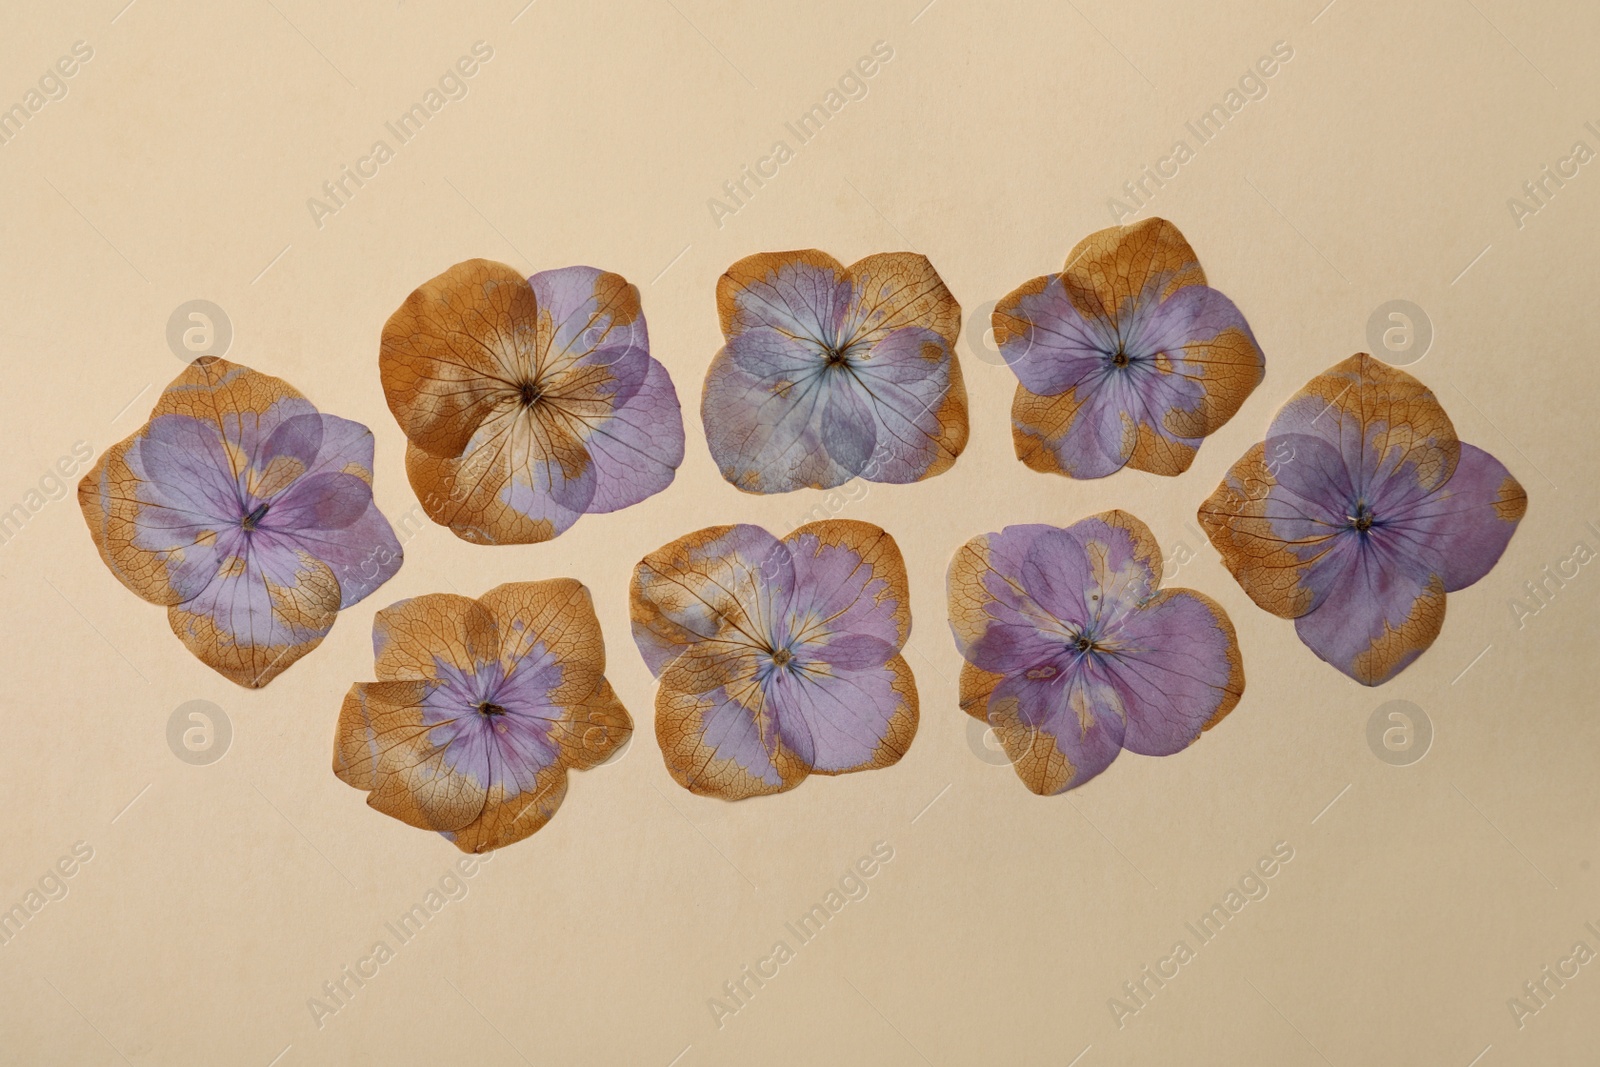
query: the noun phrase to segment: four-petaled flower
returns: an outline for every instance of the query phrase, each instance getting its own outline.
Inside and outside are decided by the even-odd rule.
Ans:
[[[748,493],[779,493],[806,487],[830,489],[858,476],[877,482],[908,484],[949,469],[968,441],[967,400],[955,352],[961,309],[925,257],[910,253],[873,254],[846,268],[824,252],[807,250],[752,255],[734,264],[718,281],[717,302],[725,343],[707,372],[701,412],[709,448],[725,479]]]
[[[633,505],[670,485],[685,450],[679,399],[664,367],[651,357],[637,288],[617,275],[578,265],[524,277],[509,266],[485,260],[461,262],[414,291],[388,321],[381,336],[380,369],[388,405],[408,438],[406,470],[426,514],[466,540],[482,544],[539,543],[560,534],[586,513],[611,512]]]
[[[399,542],[372,497],[373,435],[364,425],[321,413],[287,382],[217,358],[197,359],[163,392],[145,426],[107,451],[78,485],[79,501],[101,558],[120,581],[145,600],[168,607],[170,626],[200,660],[242,686],[262,687],[321,642],[341,609],[361,600],[395,573],[403,560]]]
[[[1278,412],[1265,437],[1239,460],[1199,512],[1200,523],[1247,594],[1264,610],[1295,621],[1299,638],[1321,658],[1364,685],[1379,685],[1394,677],[1433,644],[1443,625],[1447,594],[1482,579],[1501,556],[1526,509],[1525,490],[1492,455],[1458,440],[1452,423],[1431,391],[1410,375],[1362,353],[1315,377]]]
[[[743,525],[707,528],[666,545],[637,564],[631,590],[633,634],[647,665],[658,678],[656,731],[670,774],[694,793],[733,800],[792,789],[812,772],[833,775],[888,766],[900,760],[915,736],[919,712],[914,679],[900,652],[911,627],[904,560],[892,538],[879,527],[853,520],[827,520],[802,526],[781,541],[760,527]]]
[[[1146,525],[1123,511],[1110,511],[1086,518],[1064,529],[1040,524],[1014,526],[970,540],[953,558],[948,577],[951,627],[965,662],[960,679],[961,707],[992,728],[1023,782],[1035,793],[1051,796],[1079,786],[1104,770],[1123,748],[1145,755],[1170,755],[1187,747],[1234,708],[1243,693],[1244,675],[1234,629],[1223,609],[1209,598],[1188,589],[1158,590],[1162,566],[1160,550]]]
[[[1244,317],[1227,297],[1210,287],[1192,249],[1173,224],[1155,217],[1128,227],[1114,227],[1089,235],[1070,254],[1063,272],[1032,279],[997,303],[991,319],[999,351],[1019,379],[1012,410],[1014,444],[1018,457],[1032,469],[1086,479],[1108,476],[1126,466],[1166,476],[1187,470],[1204,438],[1226,423],[1264,376],[1264,357]]]
[[[333,763],[335,774],[353,787],[368,791],[368,805],[410,825],[437,831],[467,853],[483,852],[520,841],[547,824],[567,794],[567,770],[594,767],[618,750],[632,734],[632,720],[604,677],[605,647],[587,588],[573,579],[501,584],[476,600],[452,594],[430,594],[399,602],[376,613],[373,636],[378,681],[354,684],[340,711]]]

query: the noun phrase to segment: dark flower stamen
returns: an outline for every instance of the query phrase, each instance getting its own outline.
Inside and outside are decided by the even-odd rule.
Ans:
[[[269,504],[263,502],[241,520],[241,528],[247,532],[255,530],[269,509]]]
[[[534,382],[526,380],[520,383],[518,392],[520,404],[525,408],[530,408],[536,404],[542,396],[542,391]]]
[[[507,714],[506,709],[502,706],[491,702],[485,701],[480,703],[475,707],[479,713],[487,717],[500,716]]]

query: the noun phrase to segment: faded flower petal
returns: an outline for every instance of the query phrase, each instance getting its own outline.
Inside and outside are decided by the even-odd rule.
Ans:
[[[948,573],[950,624],[965,663],[960,680],[961,707],[993,729],[1023,782],[1035,792],[1049,796],[1077,787],[1103,771],[1123,748],[1145,755],[1169,755],[1183,750],[1230,712],[1243,694],[1244,680],[1235,632],[1225,612],[1210,599],[1190,590],[1157,590],[1162,567],[1160,551],[1148,527],[1127,512],[1111,511],[1086,518],[1064,529],[1046,525],[1019,525],[972,539],[956,553]]]
[[[588,589],[570,578],[500,585],[477,599],[447,594],[430,594],[396,603],[378,613],[373,626],[377,681],[353,685],[341,709],[332,764],[336,775],[352,786],[369,792],[368,805],[410,825],[439,832],[465,852],[481,852],[511,844],[537,831],[553,816],[567,792],[567,770],[594,767],[618,750],[632,733],[632,720],[604,677],[604,647]]]
[[[556,537],[587,513],[619,510],[666,488],[682,460],[684,443],[679,401],[664,367],[651,356],[637,289],[618,275],[578,265],[524,277],[509,266],[470,259],[420,286],[390,318],[383,332],[379,363],[388,404],[408,438],[407,474],[426,514],[468,541],[485,544],[532,543]]]
[[[1013,433],[1017,456],[1033,469],[1081,478],[1101,478],[1126,466],[1170,476],[1188,469],[1202,440],[1229,420],[1263,377],[1264,358],[1244,317],[1222,293],[1209,288],[1194,253],[1175,226],[1161,219],[1149,219],[1128,227],[1114,227],[1088,236],[1071,252],[1063,272],[1032,279],[998,302],[992,316],[996,343],[1019,382],[1013,405]]]
[[[102,558],[118,579],[143,598],[168,607],[171,629],[198,658],[242,686],[262,687],[323,640],[339,610],[358,602],[394,574],[403,559],[399,542],[371,496],[373,435],[361,424],[319,413],[302,395],[278,379],[208,356],[192,363],[161,395],[147,424],[107,451],[79,484],[79,502]]]
[[[916,732],[918,712],[916,685],[900,651],[910,631],[908,588],[903,560],[892,538],[875,525],[849,520],[828,520],[802,526],[781,540],[751,525],[713,527],[685,536],[648,555],[635,569],[631,598],[634,637],[647,664],[658,679],[657,733],[670,774],[690,791],[731,800],[792,789],[810,773],[837,774],[892,765],[904,755]]]
[[[1200,521],[1231,572],[1259,607],[1295,621],[1299,636],[1317,655],[1364,685],[1379,685],[1395,676],[1431,646],[1443,626],[1446,595],[1485,576],[1502,554],[1526,508],[1526,492],[1498,461],[1474,446],[1459,442],[1453,425],[1430,390],[1410,375],[1360,353],[1319,375],[1288,401],[1273,421],[1266,441],[1249,449],[1199,511]]]
[[[807,250],[753,255],[734,264],[719,280],[716,300],[726,341],[707,373],[701,411],[709,447],[725,479],[746,492],[775,493],[806,487],[833,488],[857,476],[879,482],[906,483],[930,477],[952,466],[967,440],[966,397],[954,348],[959,332],[960,308],[925,257],[907,252],[871,255],[846,268],[824,252]]]

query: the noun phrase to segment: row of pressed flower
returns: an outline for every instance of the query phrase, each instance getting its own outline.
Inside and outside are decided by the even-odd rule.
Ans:
[[[323,640],[339,610],[364,598],[399,569],[401,547],[372,498],[373,437],[365,426],[321,413],[284,381],[217,359],[200,359],[168,387],[140,431],[107,451],[78,487],[81,505],[104,562],[132,591],[167,608],[173,631],[206,663],[241,685],[263,686]],[[426,514],[473,543],[547,541],[588,513],[626,508],[670,485],[685,448],[678,398],[664,367],[650,356],[637,290],[618,276],[579,266],[524,277],[501,264],[469,260],[418,288],[384,326],[379,366],[389,406],[407,437],[406,470]],[[1524,490],[1492,456],[1460,441],[1432,393],[1411,376],[1360,354],[1318,376],[1290,400],[1200,510],[1200,520],[1234,576],[1257,605],[1288,619],[1315,653],[1364,685],[1382,684],[1424,652],[1441,630],[1446,593],[1477,581],[1497,562],[1526,507]],[[755,526],[715,527],[673,542],[638,565],[633,592],[634,637],[659,682],[656,727],[671,773],[696,792],[734,798],[788,789],[810,772],[839,773],[894,763],[916,732],[916,689],[900,651],[909,628],[904,568],[892,537],[866,523],[827,520],[777,539]],[[1232,624],[1214,601],[1187,590],[1158,591],[1159,548],[1137,518],[1111,511],[1068,527],[1018,526],[968,542],[950,567],[951,624],[964,657],[961,706],[994,728],[1030,789],[1060,793],[1101,772],[1123,746],[1148,755],[1180,751],[1237,704],[1244,680]],[[561,802],[568,768],[593,765],[626,739],[632,722],[602,677],[604,652],[586,589],[572,580],[503,585],[476,601],[435,593],[379,611],[375,631],[378,681],[354,687],[341,714],[336,770],[381,810],[479,851],[532,834]],[[954,349],[960,308],[921,255],[873,255],[848,268],[811,251],[748,256],[720,278],[716,298],[727,343],[710,364],[701,407],[707,442],[726,479],[749,493],[835,487],[853,478],[913,482],[948,469],[967,442],[966,400]],[[1061,272],[1024,284],[995,307],[995,340],[1020,381],[1012,412],[1017,455],[1032,468],[1092,479],[1130,466],[1174,476],[1260,382],[1265,361],[1243,316],[1206,281],[1191,249],[1170,223],[1154,220],[1089,236]]]

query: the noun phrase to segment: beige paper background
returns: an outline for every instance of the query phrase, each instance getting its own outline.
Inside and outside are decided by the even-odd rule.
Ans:
[[[411,288],[462,258],[487,255],[527,271],[588,262],[639,284],[654,345],[685,402],[688,456],[669,491],[536,547],[475,548],[415,516],[400,574],[341,619],[322,646],[264,691],[243,691],[203,666],[98,561],[73,499],[49,500],[1,550],[6,744],[0,762],[0,906],[10,907],[79,840],[95,854],[0,952],[0,1062],[21,1064],[852,1063],[1551,1065],[1592,1062],[1600,964],[1589,964],[1519,1029],[1505,1003],[1600,924],[1592,667],[1600,573],[1585,567],[1521,627],[1509,603],[1581,541],[1600,549],[1593,463],[1597,164],[1589,164],[1519,229],[1505,202],[1600,123],[1593,5],[1473,0],[1291,2],[984,4],[953,0],[759,7],[718,0],[422,4],[77,0],[8,12],[0,46],[0,105],[18,99],[78,39],[95,55],[0,153],[0,287],[6,293],[2,508],[18,503],[80,439],[99,451],[135,430],[179,364],[164,340],[168,314],[196,296],[225,307],[235,332],[229,357],[290,380],[324,410],[367,422],[378,436],[376,496],[397,525],[415,504],[375,372],[379,327]],[[1014,378],[967,335],[961,354],[971,398],[972,444],[952,471],[919,486],[873,486],[842,513],[890,529],[910,565],[921,729],[901,764],[735,805],[690,796],[667,777],[652,733],[652,683],[627,634],[626,581],[643,553],[700,525],[746,519],[783,533],[824,495],[742,496],[716,474],[697,417],[702,372],[719,342],[712,287],[725,266],[753,251],[815,246],[844,259],[906,247],[928,254],[970,316],[1110,221],[1107,204],[1279,40],[1294,58],[1148,205],[1184,229],[1213,281],[1246,312],[1269,358],[1265,382],[1179,479],[1122,474],[1089,484],[1031,473],[1013,459],[1007,421]],[[1499,455],[1530,491],[1529,515],[1496,570],[1451,600],[1443,635],[1417,664],[1377,692],[1346,680],[1250,603],[1195,532],[1194,510],[1294,389],[1366,343],[1368,314],[1394,297],[1426,308],[1437,338],[1413,371],[1437,391],[1463,437]],[[502,851],[320,1029],[306,1004],[457,861],[450,844],[375,813],[329,772],[332,729],[344,689],[371,674],[371,615],[402,596],[573,575],[594,591],[616,688],[642,729],[622,761],[576,776],[561,814],[534,838]],[[952,681],[960,662],[945,625],[944,567],[960,542],[1013,521],[1067,522],[1113,506],[1136,512],[1182,564],[1172,580],[1220,599],[1238,626],[1249,688],[1234,714],[1187,752],[1164,761],[1127,755],[1084,790],[1043,800],[973,752]],[[319,230],[305,204],[479,39],[495,54],[447,107]],[[1278,841],[1295,856],[1213,942],[1119,1029],[1107,1001],[1158,959]],[[1386,766],[1366,744],[1367,718],[1391,698],[1424,708],[1437,735],[1420,763]],[[235,735],[221,762],[190,767],[167,749],[168,716],[194,698],[224,708]],[[784,930],[880,840],[895,855],[815,941],[801,946]],[[784,130],[879,40],[895,54],[806,146]],[[782,138],[796,157],[719,228],[706,201]],[[719,1029],[706,1002],[782,938],[797,955]]]

